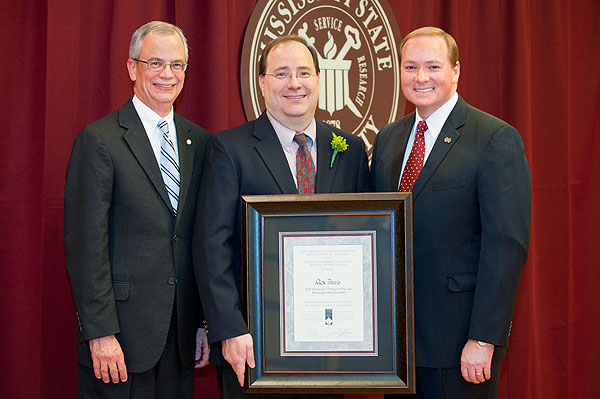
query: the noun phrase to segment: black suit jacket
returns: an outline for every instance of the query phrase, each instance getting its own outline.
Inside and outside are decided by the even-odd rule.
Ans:
[[[235,128],[218,133],[209,139],[204,173],[200,190],[194,238],[194,260],[197,274],[202,277],[198,279],[199,289],[209,329],[209,341],[214,345],[210,357],[213,362],[227,367],[218,345],[221,340],[245,334],[249,330],[240,310],[241,296],[241,242],[240,195],[293,194],[298,193],[280,142],[267,116],[264,112],[258,119]],[[345,193],[371,191],[371,186],[367,158],[362,140],[356,137],[317,120],[317,169],[315,189],[317,193]],[[330,144],[332,132],[345,137],[349,146],[347,150],[337,155],[333,168],[329,167],[332,151]]]
[[[445,123],[413,188],[416,361],[420,367],[460,367],[460,354],[468,338],[496,344],[496,354],[502,355],[508,343],[511,321],[522,271],[527,256],[531,210],[531,187],[529,170],[521,137],[515,129],[504,122],[469,105],[459,96],[458,102]],[[373,185],[376,191],[397,191],[404,154],[415,117],[414,113],[384,127],[376,137],[372,162]]]
[[[204,147],[209,134],[203,129],[179,115],[174,116],[177,133],[181,173],[181,186],[177,217],[173,213],[159,167],[146,133],[130,99],[123,107],[86,127],[76,137],[67,169],[64,202],[64,238],[67,269],[70,277],[79,324],[78,362],[91,367],[88,340],[115,333],[123,350],[128,371],[136,373],[145,372],[155,365],[163,351],[176,298],[179,345],[183,364],[193,368],[195,351],[195,336],[201,311],[192,263],[191,242],[197,195],[203,162]]]

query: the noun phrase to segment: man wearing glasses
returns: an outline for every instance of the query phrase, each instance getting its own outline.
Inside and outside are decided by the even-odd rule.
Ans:
[[[211,347],[210,361],[217,364],[217,371],[223,398],[253,397],[242,392],[246,364],[254,368],[253,340],[241,312],[241,248],[240,195],[334,193],[370,191],[371,187],[366,153],[361,139],[316,120],[314,116],[319,94],[319,69],[317,53],[302,37],[291,35],[275,39],[264,48],[259,66],[259,83],[265,101],[266,109],[259,118],[237,127],[213,135],[208,141],[205,167],[199,195],[193,244],[194,258],[200,293],[207,320]],[[333,158],[332,133],[346,139],[347,149]],[[263,394],[256,397],[269,397]]]
[[[174,113],[173,104],[183,87],[188,58],[187,42],[181,30],[174,25],[156,21],[141,26],[132,36],[127,67],[135,95],[123,107],[86,127],[76,137],[67,169],[64,206],[64,237],[67,269],[70,277],[78,319],[78,389],[80,398],[192,398],[194,366],[201,367],[209,361],[206,335],[200,324],[202,318],[191,256],[191,237],[207,132],[197,125]]]

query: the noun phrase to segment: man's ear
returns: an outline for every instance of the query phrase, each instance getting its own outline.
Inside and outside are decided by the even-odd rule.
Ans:
[[[452,71],[453,77],[453,83],[458,83],[459,78],[460,74],[460,63],[461,62],[457,61],[455,66]]]
[[[259,75],[259,86],[261,90],[261,92],[264,98],[264,77],[263,75]]]
[[[127,68],[129,76],[132,82],[135,82],[136,80],[136,74],[137,62],[131,59],[128,59],[127,64]]]

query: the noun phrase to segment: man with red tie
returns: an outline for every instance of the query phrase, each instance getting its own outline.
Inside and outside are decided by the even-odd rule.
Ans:
[[[214,135],[208,140],[205,167],[199,193],[193,244],[194,259],[200,294],[209,330],[210,360],[217,365],[217,371],[222,397],[227,399],[242,397],[269,397],[263,394],[255,396],[245,395],[242,389],[246,365],[254,367],[253,337],[249,333],[241,312],[241,285],[242,273],[240,203],[240,195],[335,193],[370,192],[371,186],[366,152],[362,139],[314,119],[319,93],[319,66],[317,53],[303,38],[290,34],[271,41],[263,50],[259,65],[259,83],[267,108],[258,119]],[[331,143],[334,134],[345,139],[349,148],[335,155]]]
[[[413,224],[417,398],[497,398],[501,358],[506,353],[514,308],[522,270],[527,258],[531,208],[531,186],[529,170],[521,137],[512,126],[467,104],[457,91],[460,69],[457,45],[451,36],[439,28],[428,27],[415,30],[406,36],[401,43],[401,85],[406,99],[415,105],[417,111],[384,127],[376,136],[372,162],[372,178],[375,191],[411,191],[413,199]]]

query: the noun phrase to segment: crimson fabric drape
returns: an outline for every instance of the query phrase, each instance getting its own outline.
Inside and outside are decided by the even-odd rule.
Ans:
[[[0,3],[0,48],[5,59],[0,72],[3,138],[0,142],[0,284],[0,398],[76,398],[75,332],[76,323],[62,247],[62,207],[65,169],[74,136],[86,125],[121,106],[132,93],[125,65],[131,33],[148,20],[159,19],[179,25],[186,33],[190,46],[190,63],[184,89],[176,105],[178,112],[213,132],[245,122],[239,86],[239,62],[245,28],[256,1],[190,0],[98,0],[91,2],[55,1]],[[478,0],[389,0],[403,35],[422,25],[438,25],[452,34],[459,44],[461,68],[459,91],[468,102],[517,126],[524,140],[533,180],[533,217],[529,259],[521,283],[508,354],[503,362],[500,398],[599,398],[600,388],[594,377],[600,365],[600,300],[597,291],[600,279],[600,207],[600,53],[600,3],[596,0],[512,0],[483,2]],[[195,398],[218,398],[213,366],[197,371]],[[361,398],[381,398],[379,394]]]

